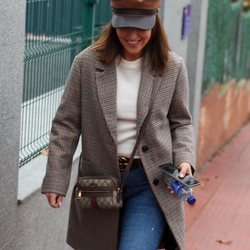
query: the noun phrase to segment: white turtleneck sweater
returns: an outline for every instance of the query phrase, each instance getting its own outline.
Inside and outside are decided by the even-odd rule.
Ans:
[[[123,156],[130,157],[131,154],[136,141],[136,134],[137,112],[137,100],[139,88],[141,77],[141,58],[134,61],[128,61],[124,59],[119,60],[116,65],[117,81],[117,135],[118,149],[118,156]],[[139,156],[135,154],[135,158],[139,158]]]

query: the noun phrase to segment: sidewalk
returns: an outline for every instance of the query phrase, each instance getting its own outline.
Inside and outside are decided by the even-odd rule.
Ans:
[[[239,131],[239,132],[223,149],[212,161],[207,163],[207,166],[203,169],[198,177],[201,181],[202,185],[194,189],[197,200],[195,207],[186,206],[186,250],[246,250],[250,250],[250,179],[249,175],[250,171],[250,122]]]

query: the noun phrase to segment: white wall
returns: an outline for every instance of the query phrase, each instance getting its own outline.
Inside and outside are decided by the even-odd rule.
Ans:
[[[18,172],[19,143],[20,129],[20,116],[22,93],[23,71],[24,43],[25,19],[25,10],[26,0],[0,1],[0,2],[0,108],[0,194],[0,249],[3,250],[15,249],[16,214],[17,212],[17,194]]]
[[[184,58],[188,70],[190,90],[190,109],[192,114],[196,137],[198,136],[199,113],[200,107],[203,72],[205,50],[205,46],[207,23],[208,0],[161,0],[162,6],[161,14],[163,18],[163,22],[167,33],[171,49]],[[191,4],[191,13],[189,33],[188,37],[182,40],[181,36],[183,11],[184,6]]]
[[[202,88],[203,75],[203,71],[205,52],[206,39],[207,23],[207,19],[209,0],[191,0],[192,9],[191,14],[191,19],[190,34],[188,43],[187,54],[187,67],[189,76],[190,90],[190,107],[193,117],[193,122],[195,130],[196,138],[198,138],[199,115],[200,111],[201,94]]]
[[[168,37],[171,49],[184,58],[185,62],[187,58],[187,55],[188,38],[184,39],[181,39],[182,21],[183,12],[183,8],[187,5],[190,4],[191,0],[162,0],[163,16],[163,21]]]

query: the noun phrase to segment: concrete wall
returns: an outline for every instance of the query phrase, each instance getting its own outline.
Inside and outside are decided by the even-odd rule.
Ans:
[[[195,129],[196,140],[198,140],[199,113],[200,109],[201,93],[203,74],[203,67],[205,50],[205,46],[207,22],[208,0],[172,0],[168,1],[162,1],[164,11],[162,12],[164,25],[167,32],[168,37],[171,48],[178,54],[184,58],[188,70],[190,89],[190,108],[193,118],[194,129]],[[182,25],[183,9],[187,4],[191,4],[191,14],[189,32],[188,37],[182,40],[181,33]]]
[[[190,30],[187,49],[187,66],[189,78],[190,88],[190,107],[193,117],[193,122],[195,130],[196,138],[198,141],[199,118],[201,98],[201,93],[203,77],[203,69],[205,52],[206,36],[207,25],[208,3],[209,0],[191,0],[191,19]]]
[[[184,58],[185,62],[187,58],[187,55],[188,38],[184,39],[181,39],[182,22],[183,10],[184,6],[190,4],[191,0],[177,0],[179,1],[173,0],[166,1],[162,0],[163,16],[163,20],[164,26],[166,30],[171,49]]]
[[[219,152],[222,147],[233,137],[246,122],[249,122],[250,116],[250,80],[243,79],[238,82],[235,79],[228,83],[212,85],[214,86],[202,97],[201,108],[199,123],[199,140],[197,159],[197,166],[201,167],[217,153]]]
[[[201,169],[214,155],[218,153],[221,149],[239,130],[244,124],[249,121],[250,115],[250,80],[242,79],[239,81],[233,80],[211,84],[209,88],[206,89],[202,96],[198,94],[201,90],[203,78],[203,71],[205,52],[208,12],[207,14],[209,0],[191,0],[192,8],[192,13],[190,34],[188,44],[187,63],[191,92],[190,105],[192,110],[197,140],[197,170]],[[224,59],[224,63],[227,63],[227,54]],[[223,10],[220,6],[221,14],[222,15]],[[236,22],[235,24],[230,26],[237,26]],[[211,70],[210,75],[214,73]],[[227,22],[224,17],[223,21]],[[211,43],[210,39],[207,43]]]
[[[17,198],[18,166],[18,161],[20,129],[20,115],[22,91],[23,71],[24,36],[25,22],[25,0],[15,0],[11,1],[0,1],[0,59],[0,118],[0,200],[1,204],[0,209],[0,249],[15,249],[15,244],[14,242],[16,226]]]

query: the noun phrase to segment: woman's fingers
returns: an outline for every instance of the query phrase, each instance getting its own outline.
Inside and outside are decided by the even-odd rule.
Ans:
[[[49,205],[53,208],[60,208],[62,203],[63,197],[64,196],[54,193],[47,193],[45,194],[48,200]]]
[[[58,195],[57,198],[57,203],[59,207],[60,208],[62,204],[63,196],[62,195]]]
[[[180,170],[179,177],[182,178],[183,178],[187,175],[188,175],[192,176],[192,172],[191,165],[188,163],[184,163],[180,164],[180,168],[179,166]]]

